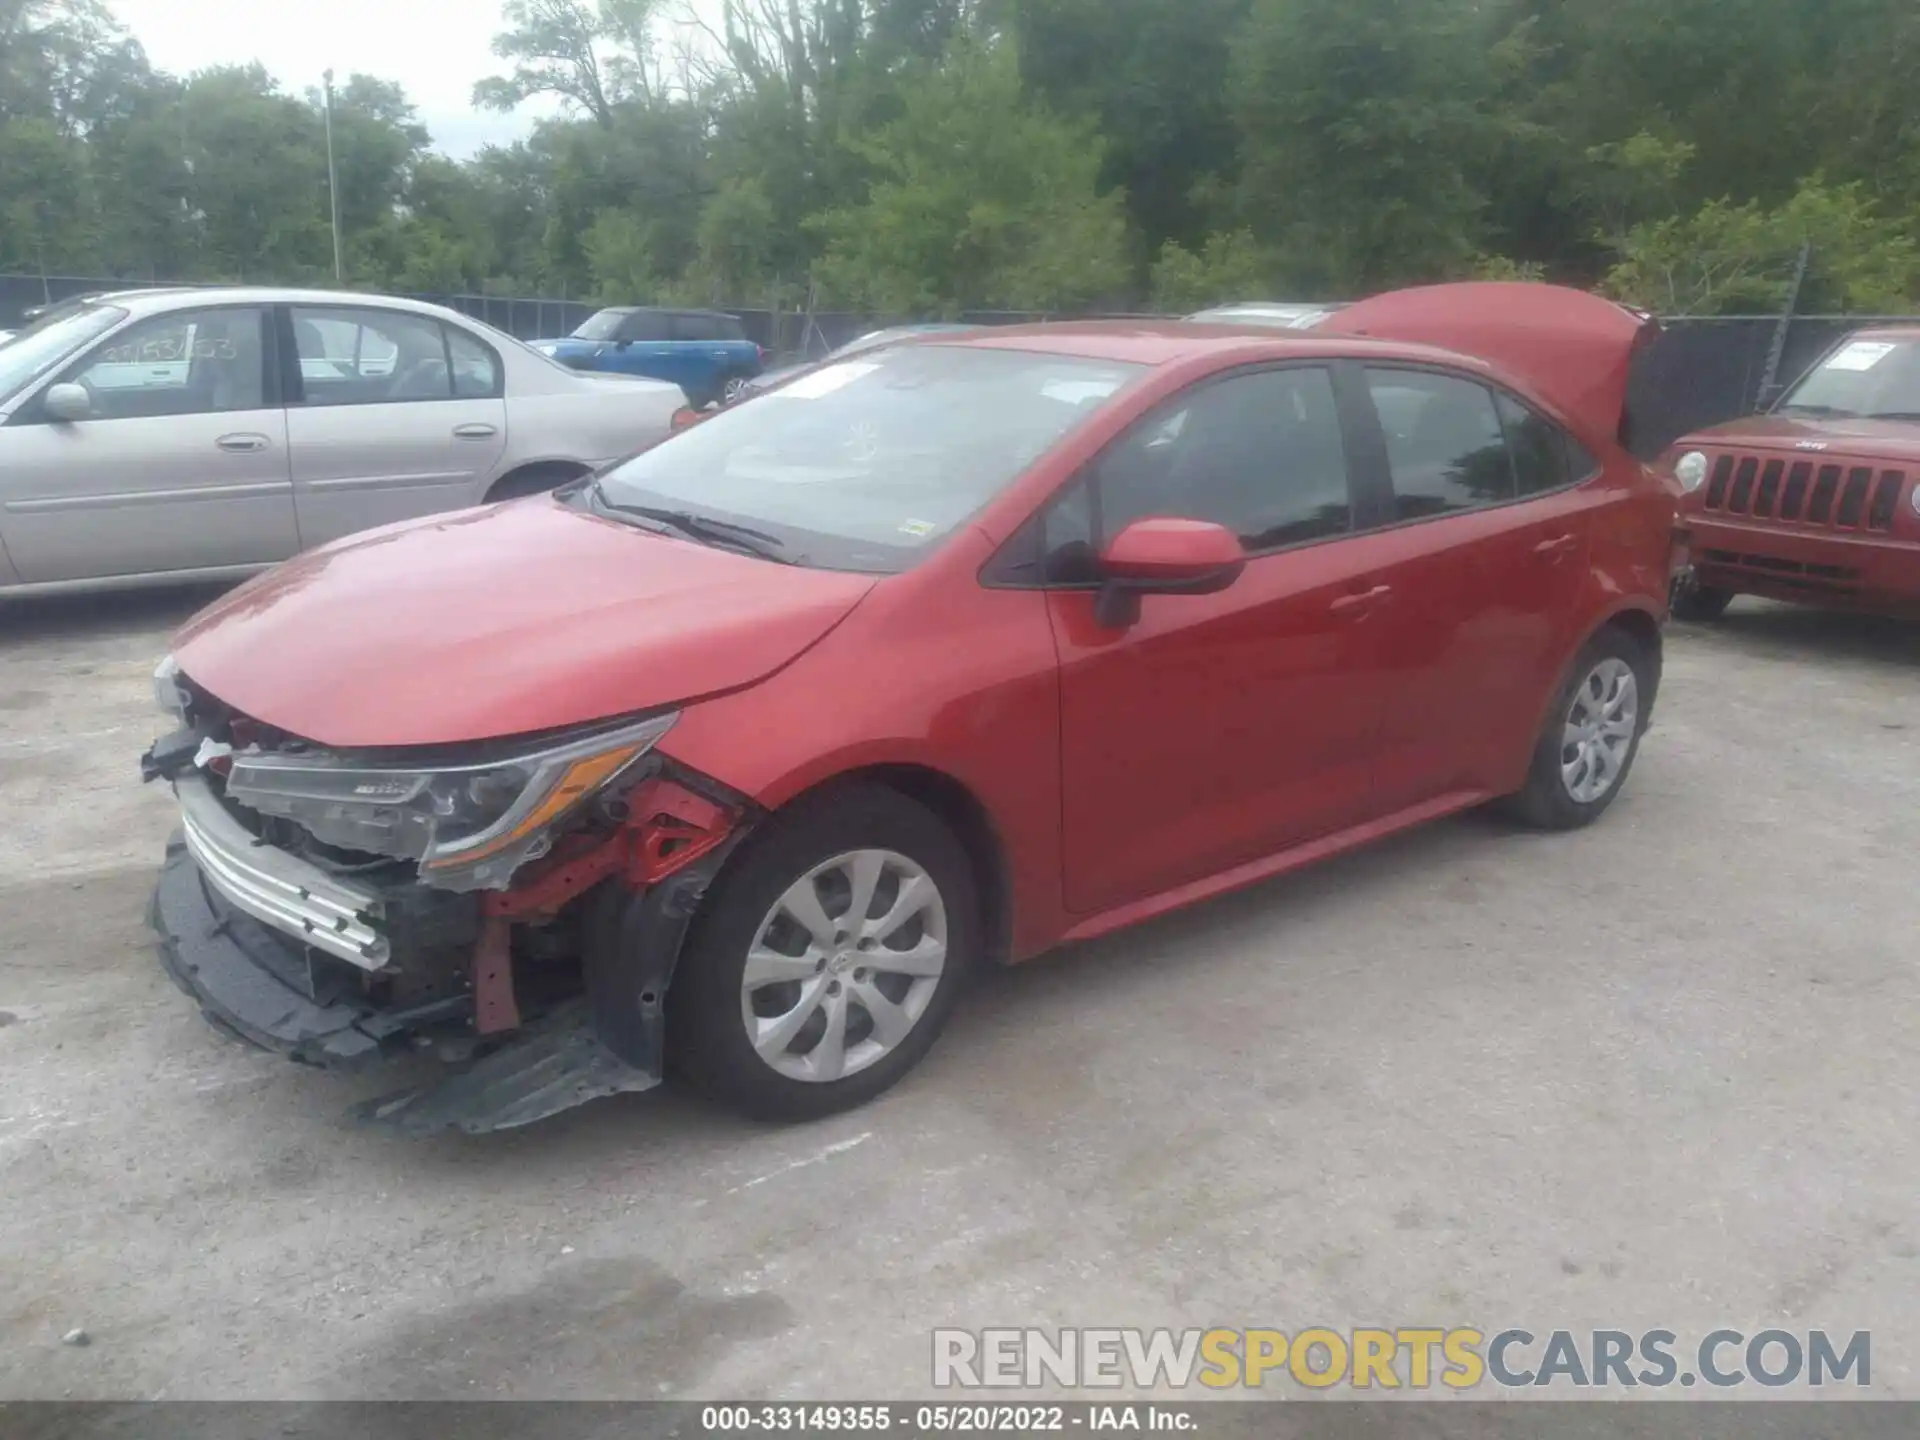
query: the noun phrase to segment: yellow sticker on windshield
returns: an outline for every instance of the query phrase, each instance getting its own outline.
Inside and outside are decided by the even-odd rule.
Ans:
[[[936,533],[938,527],[934,523],[921,520],[909,520],[899,525],[900,532],[916,539],[925,539]]]

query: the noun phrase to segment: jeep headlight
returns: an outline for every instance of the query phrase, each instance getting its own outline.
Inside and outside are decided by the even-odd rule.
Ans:
[[[292,820],[324,844],[365,853],[419,861],[423,883],[459,891],[506,888],[520,866],[549,852],[554,827],[627,775],[679,718],[674,713],[484,763],[418,767],[369,765],[324,754],[234,753],[226,790],[231,799],[260,813]]]
[[[1698,491],[1706,482],[1710,473],[1710,459],[1704,452],[1692,451],[1681,456],[1675,466],[1675,475],[1686,492],[1690,494]]]

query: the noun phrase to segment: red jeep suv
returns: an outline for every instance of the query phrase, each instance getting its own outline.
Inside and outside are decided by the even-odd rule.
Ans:
[[[1738,593],[1920,617],[1920,328],[1861,330],[1834,348],[1767,414],[1726,424],[1681,440],[1670,453],[1685,495],[1682,514],[1691,538],[1692,564],[1676,588],[1674,611],[1681,619],[1715,620]]]

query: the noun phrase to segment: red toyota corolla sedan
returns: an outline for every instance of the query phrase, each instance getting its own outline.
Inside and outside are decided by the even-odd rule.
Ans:
[[[184,818],[154,898],[164,964],[227,1031],[312,1063],[345,1065],[411,1045],[465,1061],[445,1083],[370,1108],[404,1128],[500,1129],[601,1094],[656,1085],[667,1063],[756,1116],[815,1117],[877,1096],[926,1055],[977,966],[1026,960],[1490,800],[1545,828],[1590,823],[1621,793],[1657,696],[1678,492],[1620,448],[1627,371],[1646,319],[1589,296],[1537,285],[1467,285],[1397,293],[1351,307],[1308,334],[1224,331],[1218,326],[1067,325],[956,336],[835,363],[559,494],[376,531],[308,554],[232,593],[184,629],[156,681],[179,726],[144,762],[176,789]]]

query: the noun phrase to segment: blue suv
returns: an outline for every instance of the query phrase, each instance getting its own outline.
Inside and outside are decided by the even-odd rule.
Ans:
[[[679,385],[695,409],[722,401],[731,402],[764,367],[764,351],[747,337],[739,319],[721,312],[628,307],[603,309],[583,323],[567,339],[534,341],[534,348],[577,370],[643,376]]]

